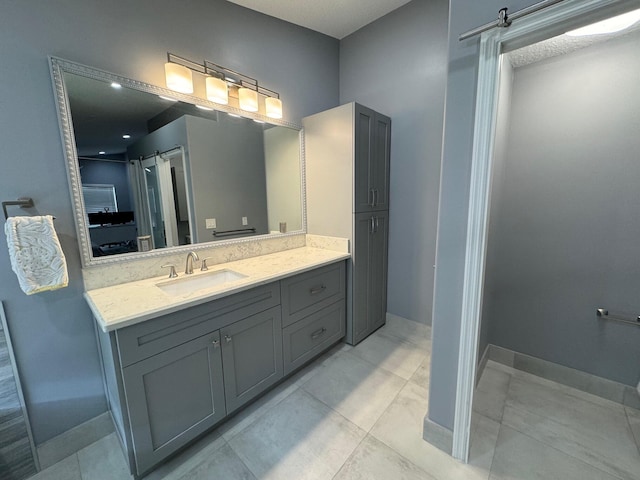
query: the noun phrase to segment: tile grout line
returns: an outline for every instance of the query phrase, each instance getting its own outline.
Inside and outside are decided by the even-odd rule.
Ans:
[[[633,426],[631,424],[631,419],[627,408],[625,408],[625,414],[627,419],[627,423],[629,427],[631,434],[632,438],[633,438],[637,448],[639,455],[640,453],[640,437],[636,436]]]
[[[510,429],[515,431],[525,436],[538,443],[548,447],[587,466],[594,469],[599,471],[607,475],[621,480],[626,480],[619,475],[615,473],[608,472],[599,467],[560,449],[555,446],[534,437],[529,434],[518,429],[513,426],[501,424],[501,430],[503,426]],[[521,410],[513,406],[511,406],[515,410]],[[495,450],[494,452],[494,458],[495,456]],[[539,417],[539,415],[535,415]],[[548,419],[552,421],[554,420]],[[496,448],[497,450],[497,443]]]

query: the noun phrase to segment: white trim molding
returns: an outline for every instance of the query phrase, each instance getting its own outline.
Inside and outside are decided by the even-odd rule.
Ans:
[[[563,32],[562,27],[575,28],[580,21],[595,21],[637,6],[637,0],[568,0],[519,19],[508,28],[496,28],[483,33],[480,40],[478,75],[469,199],[460,337],[452,451],[452,456],[466,463],[469,457],[470,429],[478,349],[478,337],[480,328],[489,209],[490,205],[493,147],[496,129],[501,54],[506,46],[524,46]]]

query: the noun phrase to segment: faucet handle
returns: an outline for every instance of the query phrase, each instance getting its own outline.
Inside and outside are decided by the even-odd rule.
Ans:
[[[162,265],[161,268],[170,268],[169,278],[174,278],[178,277],[178,276],[175,269],[175,265],[171,264],[165,264],[167,265]]]
[[[207,259],[208,261],[214,257],[206,257],[208,258],[203,258],[201,262],[201,266],[200,270],[203,271],[208,271]]]

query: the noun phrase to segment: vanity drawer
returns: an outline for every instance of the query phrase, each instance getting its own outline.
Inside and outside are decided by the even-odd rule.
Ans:
[[[301,274],[281,281],[282,296],[283,326],[290,325],[318,310],[335,302],[345,297],[345,262],[341,262]]]
[[[345,336],[346,328],[346,312],[345,303],[343,299],[283,329],[284,371],[285,375],[299,367]]]
[[[280,287],[278,281],[270,284],[226,297],[134,325],[117,330],[116,334],[121,364],[124,367],[224,327],[234,322],[276,306],[280,303]]]

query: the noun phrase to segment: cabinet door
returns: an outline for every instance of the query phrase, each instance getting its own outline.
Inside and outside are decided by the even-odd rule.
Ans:
[[[128,406],[138,474],[143,473],[173,452],[214,425],[225,416],[225,406],[219,332],[216,331],[146,359],[123,369],[123,377]]]
[[[389,206],[389,189],[390,155],[391,123],[389,118],[376,112],[373,126],[372,149],[370,169],[371,171],[370,175],[372,184],[373,210],[388,210]]]
[[[352,300],[351,325],[348,325],[347,342],[355,345],[369,334],[369,312],[370,308],[368,298],[369,284],[371,280],[371,268],[370,257],[374,214],[368,213],[355,214],[354,245],[352,256],[352,286],[353,296]]]
[[[364,213],[355,215],[355,233],[353,257],[353,287],[352,320],[348,328],[347,342],[355,345],[385,323],[386,314],[388,233],[388,214],[385,210],[380,212]]]
[[[283,377],[282,333],[280,305],[232,324],[220,330],[221,336],[226,405],[229,414]]]
[[[370,333],[384,325],[386,319],[387,295],[388,235],[388,212],[373,212],[373,231],[371,235],[369,258],[370,266],[370,279],[367,293],[369,308],[368,320]]]
[[[373,173],[370,167],[373,153],[373,148],[372,139],[374,134],[375,118],[376,115],[374,111],[357,104],[355,106],[355,126],[354,191],[354,212],[365,212],[373,210]]]

